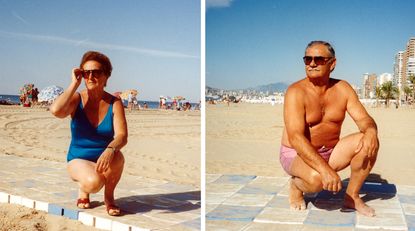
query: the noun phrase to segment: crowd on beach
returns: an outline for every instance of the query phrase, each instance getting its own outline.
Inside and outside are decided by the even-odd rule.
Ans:
[[[20,104],[24,107],[30,107],[34,105],[38,104],[38,96],[39,92],[37,88],[34,87],[34,84],[26,84],[24,87],[20,88],[20,96],[19,94]]]
[[[173,98],[172,102],[166,102],[167,98],[165,97],[160,97],[159,104],[159,109],[173,110],[182,111],[192,110],[192,104],[191,106],[190,102],[181,102],[186,98],[181,97],[177,97]],[[193,108],[195,110],[200,110],[200,103]]]

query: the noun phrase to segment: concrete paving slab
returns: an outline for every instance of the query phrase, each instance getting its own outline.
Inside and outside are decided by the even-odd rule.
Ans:
[[[252,223],[251,223],[242,229],[244,231],[255,231],[272,230],[291,231],[301,231],[303,226],[303,225],[276,224],[268,223],[260,223],[254,222]]]
[[[273,195],[263,194],[242,194],[238,193],[233,195],[222,203],[222,204],[226,205],[241,206],[259,206],[263,207],[270,202],[273,197]]]
[[[241,221],[225,220],[208,220],[206,221],[205,230],[210,231],[239,231],[244,229],[244,227],[248,226],[248,225],[253,223],[251,222]]]
[[[244,206],[236,206],[224,205],[220,205],[212,211],[206,215],[206,220],[222,220],[243,221],[248,222],[253,221],[256,216],[261,212],[263,208],[262,207]]]
[[[246,184],[250,182],[256,178],[256,176],[252,176],[234,175],[223,175],[215,181],[213,182],[216,183],[233,184]]]
[[[115,198],[122,211],[122,216],[118,217],[109,216],[106,212],[103,200],[103,189],[98,193],[90,195],[91,209],[82,210],[76,207],[76,200],[78,196],[78,185],[67,176],[66,163],[5,155],[0,154],[0,158],[3,162],[0,166],[1,177],[0,182],[1,201],[10,202],[9,194],[13,195],[12,203],[23,203],[31,206],[33,201],[36,209],[80,220],[87,224],[95,224],[110,231],[113,223],[118,228],[129,230],[171,229],[173,226],[179,230],[200,230],[201,200],[200,195],[200,189],[193,186],[125,174],[115,192]],[[9,166],[13,166],[12,172]]]
[[[243,188],[243,185],[237,184],[233,184],[215,183],[211,183],[206,185],[206,193],[210,193],[229,194],[233,194],[237,192],[242,188]]]
[[[298,218],[298,212],[289,210],[288,196],[289,190],[288,177],[284,178],[285,183],[280,179],[271,177],[251,176],[247,181],[246,176],[238,177],[234,175],[222,175],[212,184],[206,185],[209,192],[209,186],[219,184],[234,184],[233,188],[244,187],[225,200],[222,198],[230,194],[206,193],[206,206],[207,210],[206,221],[206,227],[220,229],[218,221],[246,221],[246,226],[239,226],[233,230],[261,229],[266,230],[278,230],[278,222],[283,222],[289,220],[293,221],[302,226],[301,230],[334,230],[338,231],[355,230],[409,230],[415,222],[414,214],[415,206],[415,199],[414,186],[397,186],[387,183],[365,182],[364,187],[360,195],[366,203],[376,209],[377,216],[373,218],[364,217],[352,210],[343,210],[342,207],[347,181],[343,182],[344,189],[336,195],[328,191],[307,195],[305,198],[308,203],[308,210],[304,211],[308,215]],[[265,183],[272,184],[279,181],[280,188],[275,188],[273,192],[251,187]],[[261,198],[269,192],[272,198]],[[213,191],[218,192],[221,187],[216,187]],[[252,205],[255,211],[249,210]],[[214,226],[212,221],[217,221]],[[284,219],[280,219],[284,216],[288,216]],[[229,224],[225,224],[227,229]],[[268,203],[264,204],[267,199]]]
[[[334,211],[314,210],[310,210],[310,211],[307,217],[304,222],[304,224],[314,225],[321,226],[347,227],[353,227],[355,224],[355,220],[356,216],[355,212],[345,213],[343,213],[339,211]]]
[[[398,214],[392,213],[390,214],[378,214],[377,213],[375,217],[368,217],[358,214],[357,217],[356,227],[361,228],[377,228],[390,229],[394,229],[401,230],[406,229],[406,223],[403,214]]]
[[[288,208],[284,209],[285,208],[274,208],[266,207],[260,214],[255,217],[254,222],[263,223],[289,224],[303,224],[303,223],[307,216],[310,210],[295,211]]]

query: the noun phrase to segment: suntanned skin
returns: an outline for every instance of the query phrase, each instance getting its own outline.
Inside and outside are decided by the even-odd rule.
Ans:
[[[302,193],[318,192],[324,189],[335,193],[340,191],[342,187],[341,180],[337,172],[349,166],[351,167],[351,174],[344,202],[344,207],[356,209],[360,213],[367,216],[375,216],[375,211],[364,203],[358,193],[364,181],[375,163],[379,146],[376,123],[369,115],[358,99],[357,95],[349,84],[344,81],[330,78],[330,73],[334,70],[337,60],[333,57],[325,65],[317,65],[313,60],[310,64],[305,66],[306,78],[294,83],[289,87],[285,96],[284,115],[285,127],[282,138],[282,144],[295,149],[298,154],[293,161],[289,173],[293,176],[290,183],[290,194],[289,198],[291,208],[301,210],[306,208]],[[340,139],[341,127],[347,111],[358,127],[360,132],[354,133]],[[323,44],[315,44],[306,50],[305,56],[316,56],[331,57],[330,50]],[[334,148],[328,163],[315,151],[324,146]]]
[[[68,164],[67,169],[71,178],[79,184],[79,198],[89,198],[89,194],[99,192],[105,185],[104,196],[105,205],[109,208],[108,213],[111,215],[119,215],[122,211],[115,205],[114,194],[114,190],[120,179],[122,174],[124,163],[124,156],[119,150],[127,144],[127,140],[128,134],[124,108],[120,100],[116,99],[113,104],[113,114],[114,138],[108,146],[115,147],[117,151],[114,154],[111,149],[105,149],[96,163],[87,160],[79,159],[73,159]],[[92,126],[97,127],[104,119],[108,111],[112,96],[103,90],[106,84],[109,76],[103,76],[96,78],[91,75],[87,78],[84,78],[86,89],[77,94],[75,93],[83,78],[79,77],[81,69],[75,67],[72,71],[71,83],[64,93],[57,98],[50,108],[51,112],[57,117],[64,118],[70,115],[73,119],[77,106],[81,100],[84,107],[84,112]],[[91,60],[84,63],[82,68],[86,70],[92,70],[101,69],[102,65],[98,61]],[[79,203],[78,208],[90,208],[90,203]]]

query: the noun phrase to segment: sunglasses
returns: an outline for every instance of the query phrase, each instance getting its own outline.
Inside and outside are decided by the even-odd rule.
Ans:
[[[334,57],[330,57],[314,56],[305,56],[304,55],[303,60],[305,64],[306,65],[310,65],[313,60],[316,65],[325,65],[328,61],[332,59]]]
[[[101,77],[104,72],[104,71],[100,69],[96,69],[94,70],[83,70],[82,73],[84,78],[87,78],[91,76],[97,78]]]

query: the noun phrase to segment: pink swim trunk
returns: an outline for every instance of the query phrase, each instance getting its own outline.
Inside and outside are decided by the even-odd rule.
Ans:
[[[280,162],[284,170],[289,174],[290,174],[291,170],[290,172],[291,165],[294,159],[297,155],[297,153],[295,149],[282,145],[281,144],[280,153]],[[316,151],[328,162],[331,154],[333,150],[333,148],[326,148],[324,146]]]

